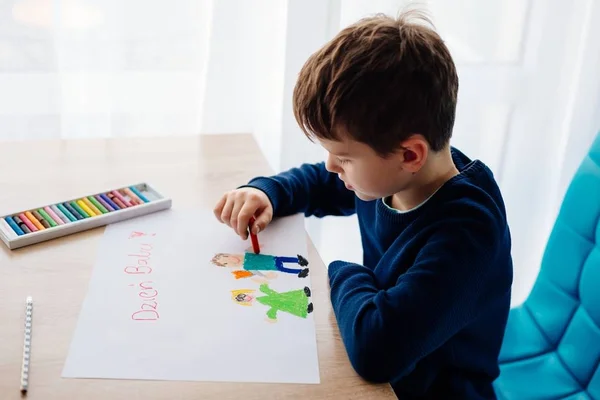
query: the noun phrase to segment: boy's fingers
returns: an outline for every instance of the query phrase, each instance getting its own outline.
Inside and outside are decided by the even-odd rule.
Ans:
[[[223,209],[227,199],[227,196],[223,195],[220,199],[216,204],[213,211],[216,218],[221,222],[223,222],[221,216]]]
[[[230,226],[230,221],[233,208],[234,204],[233,199],[228,196],[222,211],[221,214],[221,218],[222,222],[229,226]]]
[[[256,216],[255,222],[252,228],[252,232],[255,234],[259,233],[260,231],[265,229],[265,227],[269,224],[272,219],[272,213],[271,209],[267,206],[261,213]]]
[[[234,205],[231,214],[230,222],[229,224],[231,228],[239,234],[238,229],[238,219],[239,213],[244,203],[241,200],[237,199],[233,201]]]
[[[242,238],[247,239],[248,235],[248,230],[249,222],[251,218],[256,210],[256,204],[252,202],[246,202],[242,208],[238,216],[238,230],[237,228],[238,233]]]

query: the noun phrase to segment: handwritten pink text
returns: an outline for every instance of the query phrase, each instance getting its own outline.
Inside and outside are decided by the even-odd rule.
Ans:
[[[140,245],[140,249],[138,254],[130,254],[127,256],[133,258],[130,262],[135,265],[129,265],[124,268],[124,272],[128,274],[148,274],[152,272],[152,269],[150,265],[151,252],[154,247],[150,244],[145,243]]]
[[[153,283],[152,281],[144,281],[139,284],[140,292],[139,290],[138,296],[142,302],[140,306],[140,309],[132,314],[131,319],[137,321],[154,321],[159,319],[159,314],[157,310],[158,306],[158,291],[152,287]]]
[[[158,290],[154,288],[154,282],[150,280],[141,281],[138,285],[131,284],[128,286],[136,287],[138,301],[141,301],[139,309],[131,314],[131,319],[135,321],[155,321],[159,319],[158,304]],[[128,254],[129,259],[128,264],[124,269],[124,272],[129,275],[147,275],[151,274],[153,270],[149,263],[152,255],[153,245],[148,243],[142,243],[139,250],[133,254]]]

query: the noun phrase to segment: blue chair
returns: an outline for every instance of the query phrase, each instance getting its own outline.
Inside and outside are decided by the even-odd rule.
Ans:
[[[600,184],[600,132],[588,153],[580,165],[567,190],[544,253],[539,274],[530,294],[522,305],[511,309],[504,340],[499,359],[501,372],[494,384],[498,398],[502,400],[555,399],[600,399]]]

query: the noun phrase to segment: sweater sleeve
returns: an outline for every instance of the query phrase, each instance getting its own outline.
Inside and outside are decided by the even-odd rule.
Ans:
[[[435,350],[478,316],[489,303],[493,295],[489,290],[496,277],[492,267],[499,254],[494,245],[498,233],[482,222],[473,221],[439,231],[432,236],[416,257],[413,265],[399,277],[395,286],[384,290],[378,288],[373,271],[365,266],[337,261],[330,264],[329,271],[332,303],[342,337],[351,362],[357,373],[367,380],[378,382],[388,382],[393,378],[404,376],[411,372],[420,360]],[[377,268],[396,268],[392,260],[384,257]],[[394,254],[393,247],[387,253]]]
[[[324,162],[315,164],[304,164],[300,166],[270,177],[258,177],[251,180],[245,187],[252,187],[262,190],[269,198],[273,207],[275,217],[281,217],[302,212],[307,216],[323,217],[329,215],[341,216],[355,214],[355,196],[353,192],[347,189],[337,175],[326,170]]]

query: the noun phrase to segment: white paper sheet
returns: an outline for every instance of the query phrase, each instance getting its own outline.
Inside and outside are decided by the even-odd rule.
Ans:
[[[217,222],[211,211],[181,211],[169,210],[108,226],[99,249],[97,260],[63,371],[63,377],[90,378],[300,383],[319,383],[319,370],[313,312],[302,315],[302,307],[311,302],[311,297],[304,297],[304,287],[310,288],[310,260],[308,277],[302,278],[292,273],[261,271],[259,275],[238,279],[233,273],[238,267],[218,266],[211,262],[216,253],[242,254],[251,250],[251,240],[243,241],[228,227]],[[274,221],[259,237],[262,254],[308,258],[303,216],[298,215]],[[275,304],[275,310],[255,299],[248,306],[234,301],[232,290],[251,289],[250,296],[261,297],[264,303]],[[295,290],[303,291],[287,297],[267,296],[260,290],[262,278],[276,276],[268,281],[268,288],[280,293]],[[287,304],[297,300],[296,315],[280,310],[274,314],[281,301]],[[303,269],[299,264],[283,264],[288,268]],[[269,309],[276,322],[266,316]]]

